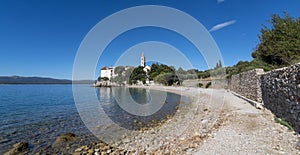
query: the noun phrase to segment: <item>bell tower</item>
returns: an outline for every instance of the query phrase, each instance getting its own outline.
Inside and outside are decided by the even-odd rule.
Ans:
[[[145,60],[146,62],[145,58],[144,53],[142,53],[141,58],[141,64],[139,64],[143,67],[145,67]]]

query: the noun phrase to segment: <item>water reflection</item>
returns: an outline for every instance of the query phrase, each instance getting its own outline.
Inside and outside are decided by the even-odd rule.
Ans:
[[[171,93],[165,93],[167,94],[165,99],[160,101],[155,101],[161,103],[161,108],[155,113],[151,115],[147,116],[139,116],[129,113],[120,107],[122,106],[118,105],[123,103],[117,103],[116,97],[132,97],[133,100],[139,104],[148,104],[151,100],[151,95],[153,99],[154,98],[153,94],[158,94],[162,92],[158,91],[144,89],[132,88],[126,88],[126,89],[119,87],[112,88],[97,88],[97,96],[100,103],[99,103],[103,110],[110,119],[120,126],[127,129],[132,130],[138,130],[142,128],[149,128],[157,125],[157,122],[163,120],[169,116],[175,113],[179,102],[187,102],[188,99],[179,95]],[[152,92],[150,96],[150,91]],[[127,103],[130,104],[132,103]]]
[[[129,90],[130,94],[136,103],[141,104],[146,104],[150,102],[151,102],[151,98],[150,91],[149,89],[136,89],[130,88]]]

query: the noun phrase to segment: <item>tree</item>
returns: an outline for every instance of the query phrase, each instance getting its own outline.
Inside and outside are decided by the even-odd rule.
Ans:
[[[132,73],[130,74],[129,83],[132,84],[136,84],[138,80],[139,81],[143,81],[141,82],[146,83],[147,76],[145,71],[142,69],[145,67],[140,66],[138,67],[133,69]]]
[[[125,80],[125,78],[121,75],[119,75],[117,76],[112,79],[112,82],[117,82],[115,83],[122,84]]]
[[[223,68],[222,63],[220,59],[216,64],[215,69],[222,68],[222,66]]]
[[[169,67],[172,71],[176,71],[176,68],[173,66],[169,66]]]
[[[197,73],[199,79],[203,78],[201,79],[203,79],[211,77],[210,76],[211,68],[210,70],[200,71]]]
[[[121,66],[117,66],[116,68],[115,66],[114,73],[114,74],[122,76],[123,71],[124,73],[125,67]]]
[[[288,13],[284,13],[283,18],[278,15],[272,15],[269,21],[270,25],[269,27],[265,26],[261,29],[261,33],[259,37],[260,42],[257,46],[255,50],[252,54],[253,60],[249,62],[247,61],[240,61],[235,65],[231,67],[226,67],[226,73],[229,78],[232,75],[251,70],[257,68],[261,68],[267,71],[289,65],[300,61],[300,17],[296,18],[292,18]]]
[[[190,69],[186,71],[188,72],[186,73],[191,74],[195,74],[199,72],[197,69]]]
[[[100,81],[108,81],[110,79],[107,77],[101,77],[99,76],[97,80]]]
[[[128,81],[126,82],[130,83],[129,80],[130,82],[130,77],[134,69],[135,68],[127,68],[129,69],[125,70],[125,74],[124,81]]]
[[[174,73],[175,69],[174,71],[174,67],[165,65],[163,64],[159,64],[155,63],[157,64],[152,64],[151,67],[151,71],[149,73],[149,79],[152,80],[156,77],[161,74],[170,73]]]
[[[269,22],[271,25],[271,27],[264,26],[259,37],[260,41],[256,49],[252,54],[253,59],[254,58],[275,66],[275,67],[279,67],[287,65],[300,61],[300,17],[293,19],[288,13],[284,13],[283,18],[278,15],[272,15],[271,19]]]
[[[178,74],[186,74],[187,73],[184,69],[183,70],[180,66],[176,72]]]
[[[154,80],[156,83],[160,83],[166,85],[167,85],[167,82],[164,74],[161,74],[157,76],[154,78]]]
[[[125,70],[125,76],[130,76],[134,69],[135,68],[127,68],[129,69]]]
[[[219,60],[219,68],[222,68],[223,66],[221,60]]]
[[[180,85],[182,84],[182,80],[179,79],[178,76],[173,73],[164,73],[166,74],[161,74],[157,76],[154,80],[156,83],[161,83],[161,84],[170,86],[174,84]]]
[[[215,69],[219,68],[219,63],[217,61],[215,68]]]

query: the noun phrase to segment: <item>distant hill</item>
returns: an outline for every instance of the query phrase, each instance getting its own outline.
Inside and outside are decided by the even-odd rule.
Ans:
[[[13,76],[0,76],[0,84],[72,84],[72,80],[62,79],[57,79],[45,77],[31,77]],[[74,84],[92,84],[95,82],[92,80],[80,80],[76,81],[73,81]]]
[[[0,84],[71,84],[72,82],[71,80],[61,79],[57,79],[45,77],[31,77],[13,76],[0,76]]]

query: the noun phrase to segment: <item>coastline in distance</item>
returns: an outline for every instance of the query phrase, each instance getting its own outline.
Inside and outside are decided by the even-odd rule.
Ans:
[[[73,80],[63,79],[58,79],[46,77],[32,77],[14,76],[0,76],[0,84],[72,84],[72,81]],[[73,81],[73,84],[93,84],[94,82],[94,80],[75,80],[77,81]]]

